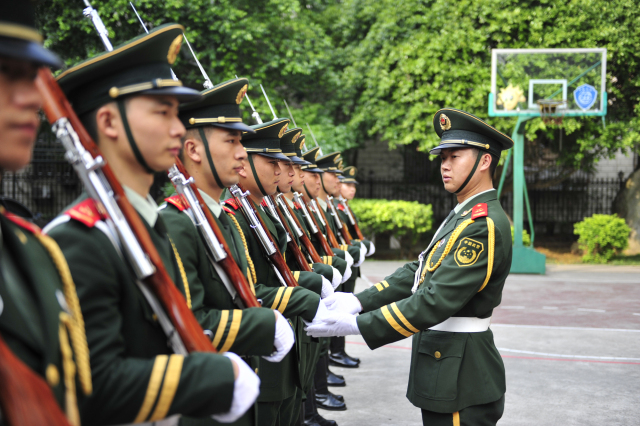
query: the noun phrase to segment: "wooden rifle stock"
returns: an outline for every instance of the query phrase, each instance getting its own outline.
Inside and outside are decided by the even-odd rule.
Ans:
[[[303,202],[305,202],[311,218],[319,231],[314,235],[318,238],[323,249],[328,256],[333,255],[332,247],[335,248],[339,248],[337,244],[333,247],[328,240],[328,235],[326,236],[321,232],[321,228],[313,213],[313,209],[309,199],[305,194],[302,197]]]
[[[250,197],[246,197],[249,204],[254,211],[256,216],[269,239],[276,249],[274,253],[268,256],[271,261],[282,277],[287,287],[297,287],[298,284],[291,271],[287,265],[273,237],[269,231],[257,209],[253,201]],[[239,206],[242,206],[241,201],[236,197],[234,197]],[[238,186],[243,192],[247,192],[239,183]],[[245,213],[246,220],[250,223],[249,216]],[[259,241],[259,237],[256,232],[255,236]]]
[[[39,426],[43,425],[64,426],[71,426],[55,398],[48,384],[17,357],[0,336],[0,405],[2,409],[3,424],[10,426]]]
[[[346,244],[351,244],[352,237],[351,236],[349,232],[345,223],[343,221],[342,225],[343,225],[340,229],[340,231],[344,240]],[[337,218],[337,220],[340,220],[340,218]]]
[[[300,239],[303,245],[314,263],[323,263],[322,259],[315,248],[304,230],[305,228],[301,226],[301,224],[297,217],[290,207],[286,201],[283,204],[288,211],[298,227],[303,230],[302,237],[301,235]],[[332,252],[327,256],[332,256],[333,254]],[[326,244],[326,239],[324,241]]]
[[[231,251],[217,223],[194,182],[193,181],[190,185],[203,212],[213,232],[228,256],[218,262],[229,278],[246,308],[257,307],[262,307],[251,290],[246,278],[231,255]],[[180,159],[176,157],[176,166],[188,181],[190,176]],[[188,205],[187,201],[183,196],[183,201]]]
[[[105,164],[102,168],[103,174],[113,190],[115,199],[141,247],[155,268],[156,272],[142,281],[144,282],[159,300],[181,339],[188,352],[216,352],[194,315],[189,309],[183,296],[177,288],[168,274],[158,253],[140,217],[128,200],[121,185],[109,165]],[[74,129],[85,149],[95,158],[101,155],[98,147],[92,139],[73,110],[66,97],[48,68],[42,67],[39,71],[36,85],[43,97],[43,109],[50,123],[54,123],[61,118],[66,118]]]
[[[302,271],[312,272],[312,268],[310,267],[308,262],[305,258],[300,248],[295,241],[293,232],[286,219],[284,215],[280,210],[276,202],[271,195],[267,197],[270,197],[274,205],[279,218],[285,229],[289,234],[291,238],[287,244],[293,255],[296,262]]]
[[[318,210],[318,214],[320,214],[325,222],[326,226],[325,225],[327,235],[327,239],[333,248],[340,248],[340,245],[333,231],[329,225],[329,222],[323,210],[317,202]]]

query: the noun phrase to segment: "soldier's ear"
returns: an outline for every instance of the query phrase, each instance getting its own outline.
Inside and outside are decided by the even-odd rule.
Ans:
[[[97,139],[96,142],[104,140],[105,138],[111,140],[117,140],[121,132],[124,134],[124,129],[120,115],[117,109],[115,102],[111,102],[98,108],[95,113],[95,126]]]
[[[187,138],[183,143],[183,157],[196,164],[201,164],[203,157],[201,152],[199,152],[203,150],[203,144],[191,138]]]
[[[492,161],[492,157],[491,154],[487,153],[482,153],[482,158],[479,165],[479,168],[481,171],[490,170],[491,165]]]

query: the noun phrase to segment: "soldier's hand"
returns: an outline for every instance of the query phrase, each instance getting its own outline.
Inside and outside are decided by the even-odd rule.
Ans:
[[[327,337],[353,335],[359,335],[360,333],[357,325],[357,321],[355,315],[341,314],[333,314],[330,316],[325,318],[321,321],[311,323],[305,327],[307,335],[314,337]]]
[[[369,250],[367,254],[367,256],[370,256],[374,254],[375,252],[375,246],[373,242],[370,242],[370,245]]]
[[[333,271],[332,279],[331,283],[334,290],[343,282],[343,277],[338,270],[338,269],[332,266],[332,273]]]
[[[232,423],[239,419],[247,410],[253,406],[259,394],[260,379],[244,361],[236,354],[229,352],[222,354],[229,358],[234,366],[234,373],[237,367],[237,373],[234,383],[233,397],[230,410],[226,413],[212,415],[213,419],[221,423]]]
[[[346,250],[344,251],[345,257],[345,259],[344,259],[347,264],[347,270],[351,270],[350,269],[354,264],[354,260],[352,256]],[[345,274],[346,276],[346,271]]]
[[[361,242],[360,243],[360,250],[359,257],[358,261],[354,263],[354,266],[357,267],[361,265],[364,261],[368,250],[367,249],[365,245]]]
[[[263,356],[264,359],[270,362],[280,362],[291,349],[295,341],[294,332],[286,318],[277,311],[274,311],[276,318],[274,341],[274,346],[275,350],[270,356]]]
[[[333,294],[334,292],[334,288],[331,282],[328,280],[323,276],[321,276],[322,282],[321,298],[323,299]]]
[[[360,313],[363,309],[361,303],[353,293],[335,292],[333,295],[321,300],[330,312],[345,314],[355,314]]]

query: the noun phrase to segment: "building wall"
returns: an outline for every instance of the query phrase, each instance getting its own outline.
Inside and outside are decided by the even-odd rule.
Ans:
[[[357,155],[356,166],[358,170],[358,180],[382,179],[395,180],[401,181],[404,176],[404,166],[403,147],[390,150],[387,142],[379,141],[368,141],[363,148],[359,149]]]
[[[619,150],[613,159],[601,159],[596,165],[596,170],[594,177],[598,179],[604,179],[619,178],[619,172],[623,173],[623,179],[627,179],[634,170],[637,162],[635,154],[626,154]]]

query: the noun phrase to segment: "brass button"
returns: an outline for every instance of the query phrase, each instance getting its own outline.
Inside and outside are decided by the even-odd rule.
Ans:
[[[434,354],[435,358],[437,359],[441,358],[441,353],[438,351],[437,350]]]
[[[46,369],[45,373],[48,384],[53,387],[57,386],[59,384],[60,376],[58,370],[56,366],[52,364],[49,364]]]

